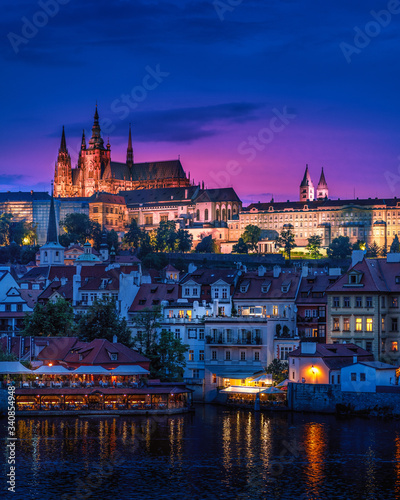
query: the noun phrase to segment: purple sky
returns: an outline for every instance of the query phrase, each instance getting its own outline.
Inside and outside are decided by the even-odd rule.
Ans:
[[[109,135],[113,160],[123,160],[125,156],[129,121],[132,125],[135,159],[142,162],[180,157],[183,165],[196,181],[204,180],[208,187],[233,186],[245,204],[255,201],[298,199],[298,188],[307,162],[316,184],[323,165],[332,197],[385,197],[400,195],[400,102],[399,98],[400,64],[400,4],[397,0],[353,2],[344,1],[326,2],[283,0],[156,1],[100,0],[44,0],[40,2],[4,0],[1,21],[2,97],[0,190],[49,190],[63,124],[66,130],[67,144],[74,162],[83,127],[90,136],[95,104],[97,99],[105,141]],[[43,17],[43,6],[48,3],[59,12]],[[26,29],[33,20],[42,27]],[[381,17],[380,26],[374,16]]]

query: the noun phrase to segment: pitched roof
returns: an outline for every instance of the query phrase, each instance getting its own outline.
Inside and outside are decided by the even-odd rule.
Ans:
[[[154,284],[142,284],[128,312],[138,312],[144,309],[150,309],[160,305],[162,301],[167,301],[171,303],[175,302],[179,296],[179,286],[176,284],[171,284],[158,283]]]
[[[206,189],[200,192],[198,196],[194,199],[196,203],[209,201],[214,202],[219,202],[228,201],[241,203],[240,199],[233,188],[229,188],[213,189]]]
[[[214,269],[200,268],[195,271],[187,275],[182,279],[181,284],[183,285],[188,281],[192,280],[198,284],[203,285],[211,285],[217,282],[217,281],[222,280],[228,284],[233,284],[237,275],[237,271],[230,269]]]
[[[110,177],[122,180],[124,179],[134,181],[168,179],[176,178],[187,179],[181,163],[179,159],[177,160],[172,160],[153,162],[134,163],[131,168],[125,163],[115,162],[111,161],[109,168],[109,172],[105,171],[105,178]]]
[[[249,272],[242,275],[240,278],[234,294],[234,300],[259,299],[294,299],[297,291],[300,275],[296,273],[280,273],[279,277],[274,278],[272,273],[267,273],[263,276],[258,276],[258,274],[253,272]],[[282,291],[282,287],[289,286],[288,292]],[[246,287],[246,291],[240,291],[244,286]],[[263,287],[266,287],[265,291],[263,291]]]
[[[24,300],[29,308],[33,309],[37,301],[40,294],[41,294],[42,290],[23,289],[19,289],[21,298]]]
[[[125,199],[123,196],[119,195],[112,194],[104,192],[96,192],[96,193],[92,195],[89,199],[89,203],[96,203],[98,202],[114,204],[125,205]]]
[[[97,365],[134,364],[145,363],[149,362],[149,359],[137,352],[120,343],[112,343],[104,339],[96,339],[89,343],[79,343],[81,344],[73,347],[63,360],[66,363],[85,365]],[[110,354],[118,354],[118,360],[111,360]]]
[[[329,358],[333,359],[346,358],[350,359],[353,365],[353,357],[357,356],[358,361],[373,361],[373,355],[369,352],[353,343],[339,344],[328,344],[316,343],[316,353],[301,353],[301,346],[290,352],[289,357],[320,357],[324,359],[324,363]]]
[[[340,292],[357,293],[373,292],[377,293],[382,292],[391,292],[400,293],[400,280],[397,284],[396,279],[400,277],[400,263],[392,263],[382,259],[364,259],[363,261],[356,264],[350,269],[333,284],[328,288],[330,293]],[[349,284],[349,274],[357,272],[360,278],[359,284]]]
[[[191,203],[193,197],[199,189],[198,186],[190,186],[186,187],[175,187],[167,188],[145,189],[126,191],[120,191],[120,194],[125,198],[127,206],[132,206],[145,203],[147,204],[156,203],[154,204],[165,202],[165,203],[178,202],[184,202]]]

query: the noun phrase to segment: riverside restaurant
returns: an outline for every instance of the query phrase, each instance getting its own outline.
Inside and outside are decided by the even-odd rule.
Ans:
[[[2,362],[0,366],[0,373],[7,380],[3,380],[3,388],[9,384],[15,385],[16,409],[18,415],[41,415],[74,414],[78,413],[85,414],[127,413],[131,414],[152,413],[175,413],[188,411],[192,402],[192,390],[179,383],[161,383],[157,381],[148,381],[142,376],[150,373],[138,365],[118,367],[112,370],[108,370],[100,366],[81,366],[74,370],[69,370],[62,366],[43,366],[36,370],[30,370],[17,362]]]

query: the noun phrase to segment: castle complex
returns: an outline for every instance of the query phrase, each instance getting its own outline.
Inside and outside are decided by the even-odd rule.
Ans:
[[[67,148],[64,127],[62,133],[61,143],[55,168],[54,183],[54,196],[63,198],[68,197],[90,197],[96,192],[105,192],[116,194],[122,190],[126,190],[190,186],[190,179],[186,175],[181,164],[180,160],[138,163],[134,162],[131,133],[130,128],[126,158],[126,163],[115,162],[111,160],[111,148],[109,141],[105,147],[101,134],[98,111],[96,106],[92,135],[87,146],[84,131],[82,137],[82,142],[77,166],[72,169],[70,156]]]

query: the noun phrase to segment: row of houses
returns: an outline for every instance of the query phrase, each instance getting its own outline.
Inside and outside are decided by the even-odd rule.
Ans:
[[[190,266],[188,272],[183,274],[171,265],[158,272],[143,269],[140,261],[134,256],[117,261],[104,254],[104,260],[94,258],[88,243],[82,254],[73,265],[40,265],[19,276],[10,269],[0,269],[0,323],[2,334],[17,335],[22,326],[25,314],[31,312],[36,302],[54,301],[61,297],[70,302],[76,315],[84,313],[95,301],[106,297],[115,300],[120,315],[125,317],[134,335],[138,333],[136,322],[137,316],[155,308],[160,310],[160,329],[170,330],[187,345],[185,378],[199,383],[209,392],[232,381],[241,381],[259,371],[263,370],[275,359],[286,360],[297,347],[302,339],[334,344],[354,343],[378,359],[398,365],[400,274],[399,254],[389,254],[387,259],[365,259],[363,254],[356,254],[351,268],[341,276],[339,269],[314,269],[305,265],[300,269],[261,266],[251,270],[240,263],[233,269],[212,269]]]

